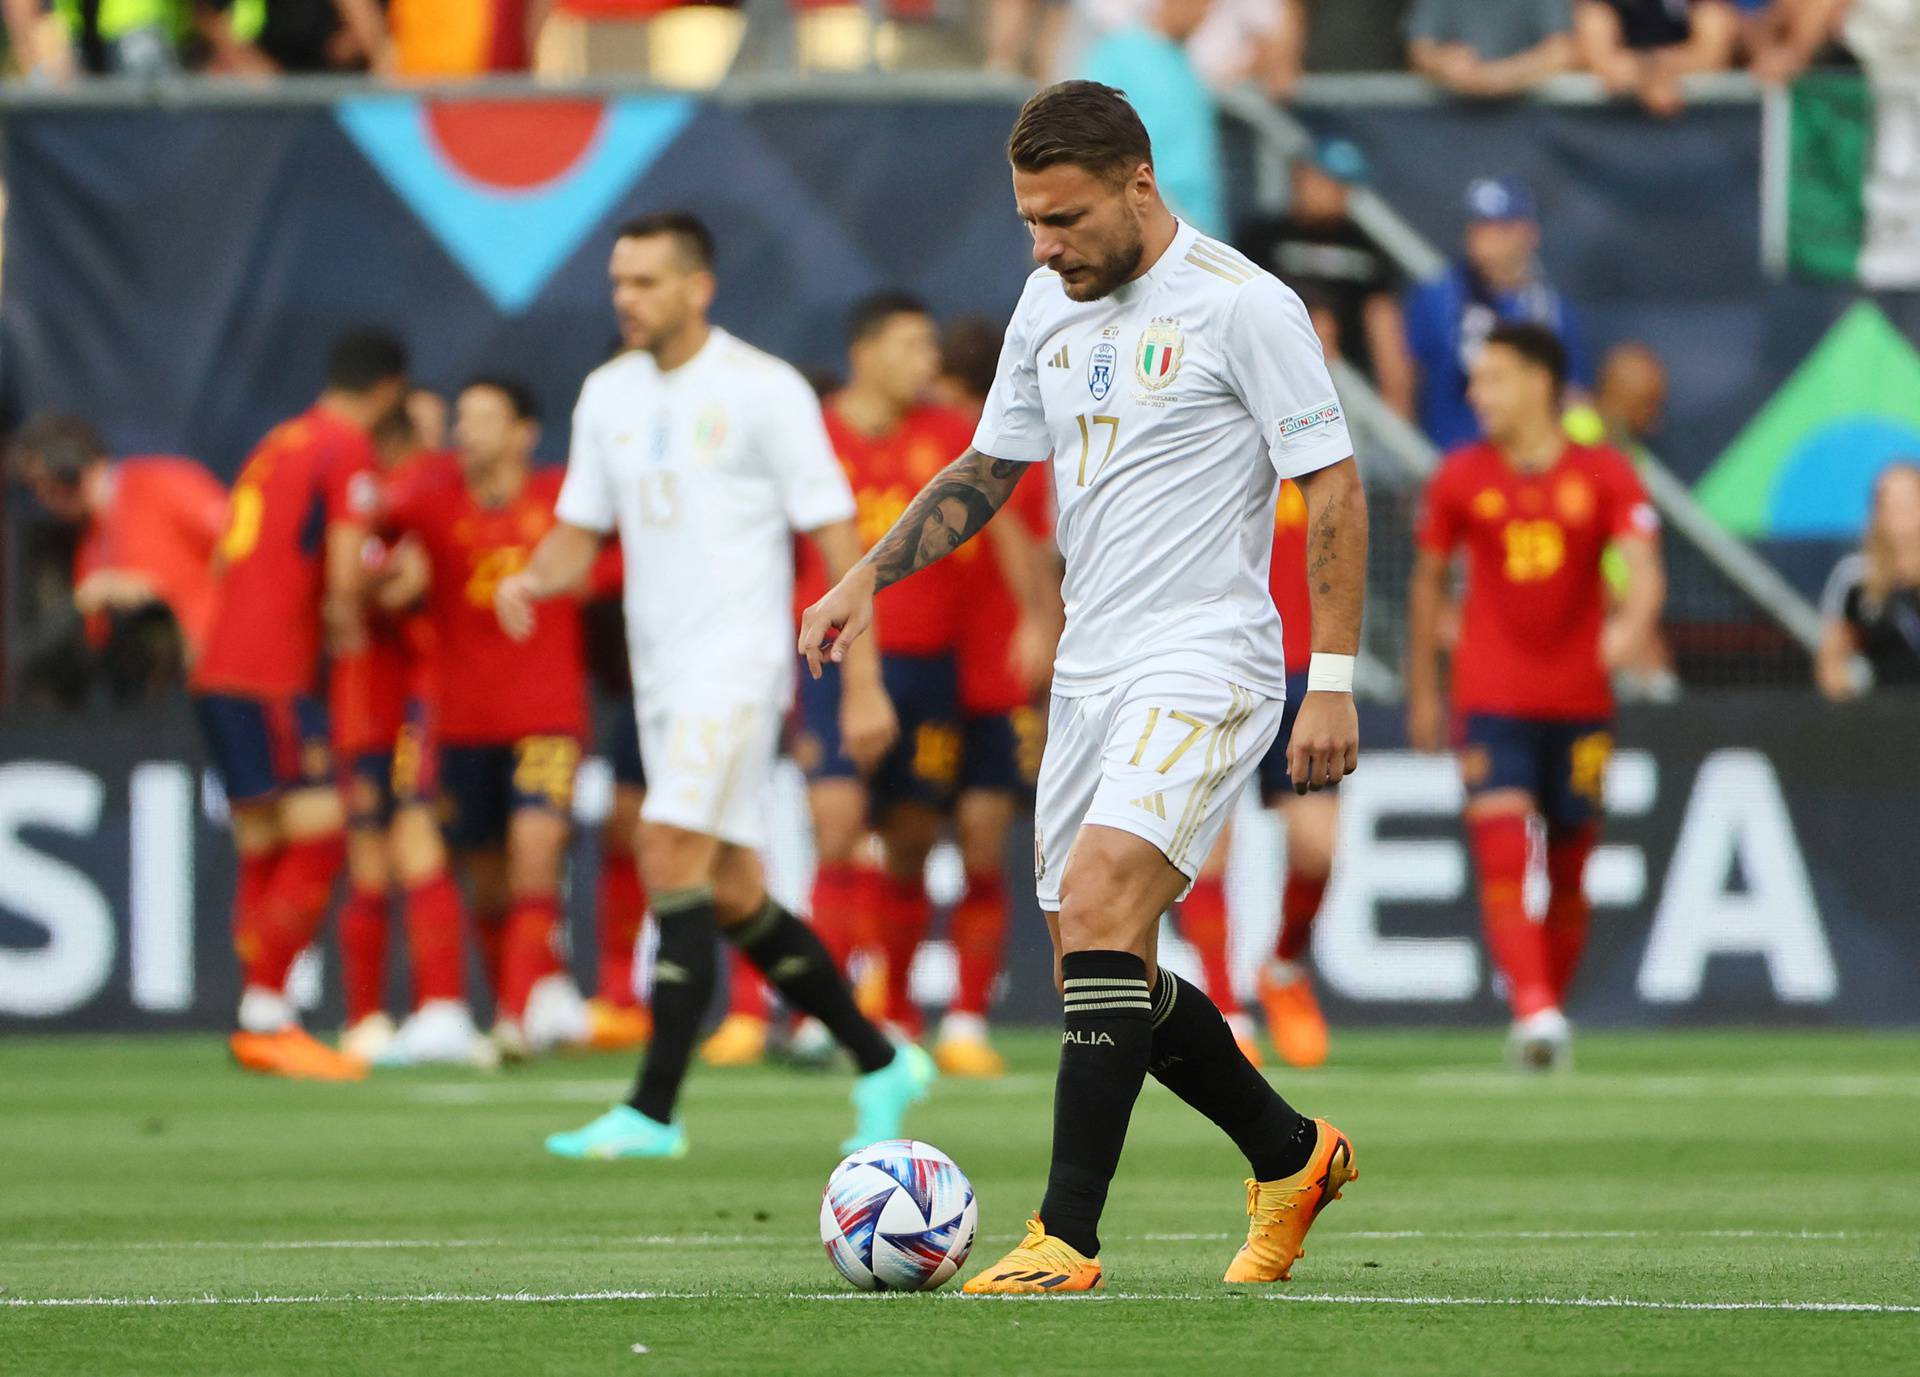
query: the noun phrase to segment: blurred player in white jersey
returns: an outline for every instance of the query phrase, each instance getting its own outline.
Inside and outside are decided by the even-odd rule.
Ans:
[[[1146,130],[1121,93],[1093,82],[1066,82],[1039,93],[1023,109],[1009,142],[1016,203],[1039,261],[1008,330],[998,375],[972,446],[920,493],[890,533],[802,621],[800,647],[813,671],[848,660],[871,619],[873,595],[973,537],[1009,498],[1030,464],[1053,462],[1066,609],[1036,808],[1036,884],[1054,941],[1065,1013],[1048,1190],[1021,1246],[967,1283],[969,1293],[1071,1293],[1103,1284],[1096,1229],[1136,1097],[1148,1072],[1230,1135],[1251,1163],[1248,1239],[1225,1274],[1230,1283],[1285,1280],[1312,1220],[1354,1175],[1352,1143],[1332,1125],[1300,1115],[1250,1065],[1208,996],[1155,963],[1158,917],[1189,888],[1236,799],[1279,729],[1286,689],[1281,620],[1267,589],[1278,482],[1293,477],[1306,500],[1314,661],[1289,748],[1295,789],[1325,788],[1356,768],[1359,729],[1350,691],[1364,585],[1366,506],[1345,423],[1310,320],[1296,295],[1237,253],[1176,220],[1159,197]]]
[[[791,1008],[818,1019],[845,1046],[862,1072],[853,1092],[859,1118],[846,1150],[898,1135],[906,1109],[935,1078],[931,1058],[915,1047],[896,1048],[856,1007],[843,977],[810,929],[769,897],[756,848],[767,841],[766,805],[781,727],[792,695],[791,625],[792,533],[807,533],[835,578],[859,557],[853,501],[826,437],[815,397],[797,370],[708,324],[714,289],[712,236],[692,215],[663,211],[621,227],[610,265],[615,310],[629,351],[589,376],[575,412],[568,472],[557,508],[560,524],[541,542],[525,571],[503,582],[496,603],[503,624],[524,634],[540,613],[536,603],[573,585],[591,565],[604,536],[618,529],[624,551],[625,609],[648,791],[641,813],[638,855],[660,935],[653,980],[653,1038],[631,1098],[579,1130],[550,1136],[548,1150],[566,1158],[679,1157],[687,1151],[686,1131],[672,1112],[716,981],[716,926],[762,972]],[[849,662],[840,723],[849,751],[876,756],[890,745],[897,728],[870,643]]]

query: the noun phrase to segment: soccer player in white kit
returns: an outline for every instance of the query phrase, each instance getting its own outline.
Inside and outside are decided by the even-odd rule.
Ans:
[[[1237,253],[1174,219],[1158,194],[1147,133],[1120,92],[1088,81],[1045,89],[1026,104],[1008,141],[1017,210],[1032,232],[1037,263],[1007,332],[997,376],[972,446],[919,494],[889,534],[802,621],[800,648],[813,672],[844,657],[869,621],[875,592],[946,554],[985,525],[1033,462],[1052,461],[1067,603],[1036,809],[1036,882],[1054,941],[1065,1016],[1048,1187],[1022,1245],[965,1284],[970,1293],[1087,1291],[1103,1284],[1096,1231],[1134,1102],[1148,1072],[1225,1131],[1250,1160],[1248,1237],[1225,1276],[1235,1283],[1286,1280],[1311,1221],[1355,1174],[1351,1141],[1331,1125],[1296,1113],[1248,1062],[1207,995],[1155,963],[1159,915],[1186,891],[1279,726],[1285,690],[1283,634],[1267,582],[1278,481],[1293,477],[1307,500],[1314,659],[1290,748],[1291,780],[1301,792],[1334,783],[1357,766],[1358,732],[1350,685],[1360,626],[1366,552],[1366,505],[1341,408],[1308,315],[1293,292]]]
[[[624,598],[641,744],[650,786],[642,811],[637,852],[660,936],[652,983],[653,1035],[631,1098],[579,1130],[549,1137],[549,1152],[574,1158],[679,1157],[688,1149],[674,1106],[716,981],[716,924],[794,1008],[819,1020],[848,1051],[862,1072],[853,1089],[858,1123],[844,1150],[899,1136],[904,1113],[935,1078],[931,1058],[917,1047],[895,1047],[856,1007],[845,981],[813,931],[769,897],[757,849],[766,842],[766,806],[782,723],[792,694],[792,534],[802,531],[818,545],[831,576],[843,575],[860,553],[851,493],[829,443],[815,396],[797,370],[708,324],[714,243],[705,227],[689,214],[662,211],[622,226],[609,270],[626,352],[588,377],[574,415],[568,470],[551,529],[521,572],[501,582],[495,608],[508,631],[523,635],[543,599],[559,595],[585,577],[606,534],[618,529],[624,557]],[[884,753],[898,729],[870,645],[847,676],[840,724],[850,755],[869,762]]]

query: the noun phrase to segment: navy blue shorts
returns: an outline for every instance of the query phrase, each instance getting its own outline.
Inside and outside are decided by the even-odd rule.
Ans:
[[[341,788],[346,801],[349,825],[358,828],[385,828],[399,809],[433,801],[438,791],[438,753],[432,741],[428,709],[416,700],[410,707],[392,749],[362,752],[347,762]]]
[[[636,705],[630,696],[622,700],[601,746],[616,783],[645,790],[647,782],[640,750]]]
[[[1260,763],[1258,770],[1263,805],[1271,807],[1296,794],[1287,762],[1287,750],[1293,728],[1307,692],[1307,677],[1304,671],[1288,673],[1286,679],[1286,696],[1280,728],[1272,745]],[[1337,789],[1338,784],[1327,787]]]
[[[216,693],[195,696],[195,712],[214,769],[230,802],[246,803],[267,800],[287,790],[330,787],[334,784],[327,714],[323,702],[308,695],[261,697]]]
[[[1595,819],[1602,809],[1604,778],[1613,743],[1610,720],[1549,720],[1469,713],[1462,724],[1460,757],[1463,780],[1471,797],[1506,788],[1528,792],[1550,827],[1577,827]]]
[[[1008,712],[966,716],[963,727],[963,757],[960,791],[979,790],[1031,796],[1035,790],[1046,738],[1046,713],[1029,705]]]
[[[882,656],[883,679],[899,720],[899,741],[867,779],[875,817],[891,802],[916,802],[944,810],[952,804],[959,784],[963,744],[958,705],[956,668],[951,656]],[[839,670],[830,670],[817,681],[804,674],[800,682],[801,730],[793,752],[810,779],[860,778],[860,771],[842,750],[839,720],[841,685]]]
[[[439,776],[446,809],[445,831],[450,844],[458,850],[495,847],[505,841],[511,816],[520,811],[537,809],[568,816],[571,811],[574,778],[581,758],[581,742],[568,735],[534,735],[505,744],[449,745],[440,748]]]

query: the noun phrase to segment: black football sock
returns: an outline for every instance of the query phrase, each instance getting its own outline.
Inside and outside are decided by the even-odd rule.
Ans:
[[[1056,1088],[1051,1166],[1040,1215],[1046,1230],[1090,1258],[1099,1254],[1098,1223],[1120,1157],[1132,1108],[1145,1079],[1152,1035],[1145,961],[1128,951],[1099,950],[1066,953],[1062,958],[1064,1026]]]
[[[723,932],[776,989],[789,1007],[818,1020],[852,1056],[863,1074],[889,1066],[897,1053],[892,1043],[857,1007],[851,988],[814,931],[769,897],[756,916]]]
[[[650,906],[660,934],[653,969],[651,1004],[653,1020],[652,1036],[629,1105],[659,1123],[671,1123],[674,1107],[716,984],[715,910],[712,887],[702,886],[655,895]]]
[[[1318,1137],[1314,1121],[1299,1114],[1274,1089],[1242,1053],[1216,1005],[1200,989],[1162,967],[1153,996],[1150,1071],[1157,1080],[1224,1131],[1248,1159],[1255,1180],[1274,1181],[1296,1173],[1308,1163]]]

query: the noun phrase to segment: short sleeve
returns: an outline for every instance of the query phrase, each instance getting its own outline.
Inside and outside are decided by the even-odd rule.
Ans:
[[[1856,551],[1841,558],[1836,564],[1824,586],[1820,599],[1820,612],[1826,620],[1852,621],[1856,601],[1853,595],[1865,579],[1866,561],[1863,554]]]
[[[1557,294],[1558,333],[1566,352],[1568,381],[1580,389],[1591,389],[1594,379],[1591,357],[1586,345],[1585,333],[1581,318],[1564,294]]]
[[[380,503],[376,456],[370,441],[363,434],[345,438],[326,455],[323,471],[324,504],[328,523],[366,523],[377,515]]]
[[[612,531],[618,523],[618,508],[611,470],[605,452],[605,447],[594,421],[591,405],[593,384],[591,380],[583,391],[573,414],[567,470],[555,507],[555,516],[564,523],[603,534]]]
[[[782,509],[791,529],[804,532],[853,518],[855,510],[852,494],[828,436],[817,397],[802,375],[786,365],[776,366],[761,394],[757,426],[758,454],[778,485]]]
[[[1423,498],[1415,536],[1418,549],[1442,557],[1449,557],[1462,539],[1462,512],[1456,494],[1457,485],[1452,464],[1443,462],[1429,482]]]
[[[1616,453],[1608,453],[1612,510],[1609,517],[1610,533],[1614,538],[1635,537],[1651,539],[1657,537],[1660,527],[1660,518],[1636,472],[1626,458]]]
[[[984,455],[1012,462],[1037,463],[1049,458],[1053,447],[1043,408],[1030,328],[1025,320],[1024,299],[1006,330],[995,377],[973,438],[973,448]]]
[[[1447,33],[1444,23],[1444,0],[1418,0],[1406,22],[1406,36],[1409,41],[1445,41]]]
[[[1354,451],[1343,412],[1326,365],[1320,341],[1301,299],[1273,277],[1260,273],[1241,288],[1228,308],[1223,350],[1228,381],[1265,436],[1272,465],[1281,478],[1295,478],[1353,456]]]

